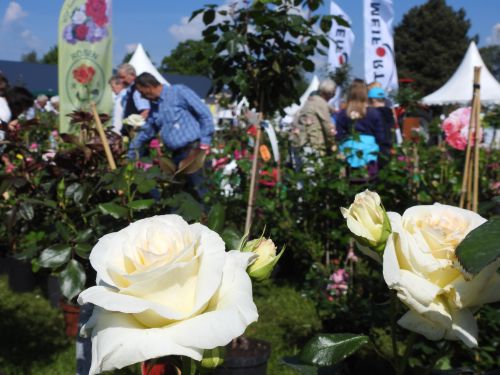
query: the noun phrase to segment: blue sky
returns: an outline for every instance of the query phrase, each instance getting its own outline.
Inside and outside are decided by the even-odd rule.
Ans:
[[[181,41],[190,38],[199,38],[203,26],[200,20],[190,24],[186,24],[191,12],[207,3],[225,4],[232,0],[113,0],[114,63],[119,63],[128,50],[132,49],[136,43],[141,42],[150,54],[154,63],[158,64],[165,55]],[[21,55],[33,49],[42,54],[57,42],[57,28],[59,12],[64,0],[0,0],[0,60],[19,60]],[[479,47],[491,44],[500,44],[500,0],[446,0],[455,10],[463,6],[472,24],[470,35],[478,34],[480,38]],[[337,0],[337,4],[347,12],[353,21],[353,29],[356,39],[351,60],[354,66],[354,73],[361,77],[363,70],[363,45],[362,0]],[[414,6],[424,4],[425,0],[394,0],[395,14],[395,24],[399,23],[404,13]],[[325,15],[330,7],[328,0],[320,10]]]

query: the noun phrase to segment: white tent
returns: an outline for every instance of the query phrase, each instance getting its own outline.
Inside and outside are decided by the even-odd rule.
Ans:
[[[142,73],[147,72],[153,75],[160,83],[170,85],[165,79],[158,71],[152,63],[148,57],[142,45],[143,44],[138,44],[134,53],[131,58],[129,63],[135,68],[137,76]]]
[[[318,90],[319,86],[319,78],[315,75],[312,80],[309,86],[300,99],[300,103],[298,104],[295,103],[285,109],[286,116],[282,119],[282,123],[287,124],[291,124],[295,115],[302,107],[313,91]]]
[[[481,79],[480,83],[481,87],[480,95],[482,104],[500,104],[500,84],[489,71],[482,59],[475,43],[472,41],[459,67],[445,85],[433,93],[421,99],[422,104],[433,105],[460,104],[469,104],[472,99],[474,67],[478,66],[481,67]]]

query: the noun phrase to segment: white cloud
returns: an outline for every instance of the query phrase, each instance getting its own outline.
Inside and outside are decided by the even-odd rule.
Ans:
[[[3,20],[3,26],[6,26],[13,23],[18,21],[24,18],[29,14],[23,10],[20,4],[14,1],[11,1],[7,7]]]
[[[488,45],[500,45],[500,23],[497,23],[497,24],[493,26],[491,35],[486,38],[486,41]]]
[[[189,21],[189,17],[181,17],[180,23],[171,25],[169,29],[169,32],[179,43],[188,39],[195,39],[193,40],[201,39],[201,33],[205,27],[201,17],[197,17],[190,22]]]
[[[125,45],[125,49],[127,53],[134,53],[138,45],[137,43],[130,43]]]
[[[44,48],[42,40],[29,29],[26,24],[25,19],[28,15],[28,12],[23,9],[19,3],[15,1],[11,1],[8,5],[2,19],[0,27],[0,42],[2,58],[15,60],[20,58],[21,55],[34,50],[40,54]]]

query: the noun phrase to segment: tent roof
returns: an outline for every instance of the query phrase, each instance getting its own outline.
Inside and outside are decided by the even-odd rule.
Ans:
[[[472,99],[473,71],[476,66],[481,67],[481,89],[480,96],[482,104],[500,104],[500,84],[489,71],[482,59],[475,43],[472,41],[459,67],[445,85],[433,93],[421,99],[422,104],[433,105],[460,104],[466,104],[470,103]]]
[[[21,86],[25,87],[35,95],[39,94],[56,95],[58,91],[57,65],[42,64],[0,60],[0,72],[5,76],[6,76],[11,86]]]
[[[135,69],[137,75],[147,72],[153,75],[160,83],[170,85],[165,79],[158,71],[152,63],[148,57],[142,45],[143,44],[138,44],[134,53],[131,58],[129,62]]]

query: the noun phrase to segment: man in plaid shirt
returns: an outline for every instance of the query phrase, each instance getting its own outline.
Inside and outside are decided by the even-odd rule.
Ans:
[[[141,148],[159,133],[164,145],[173,151],[173,159],[176,164],[185,159],[192,149],[199,148],[208,151],[211,143],[214,127],[212,115],[209,109],[193,91],[184,85],[175,85],[169,86],[161,84],[151,73],[143,73],[136,78],[135,84],[137,89],[143,97],[151,101],[151,108],[147,120],[131,143],[128,152],[128,158],[133,161],[142,155]],[[200,197],[204,196],[206,189],[203,185],[203,179],[202,170],[189,175],[192,184]]]

